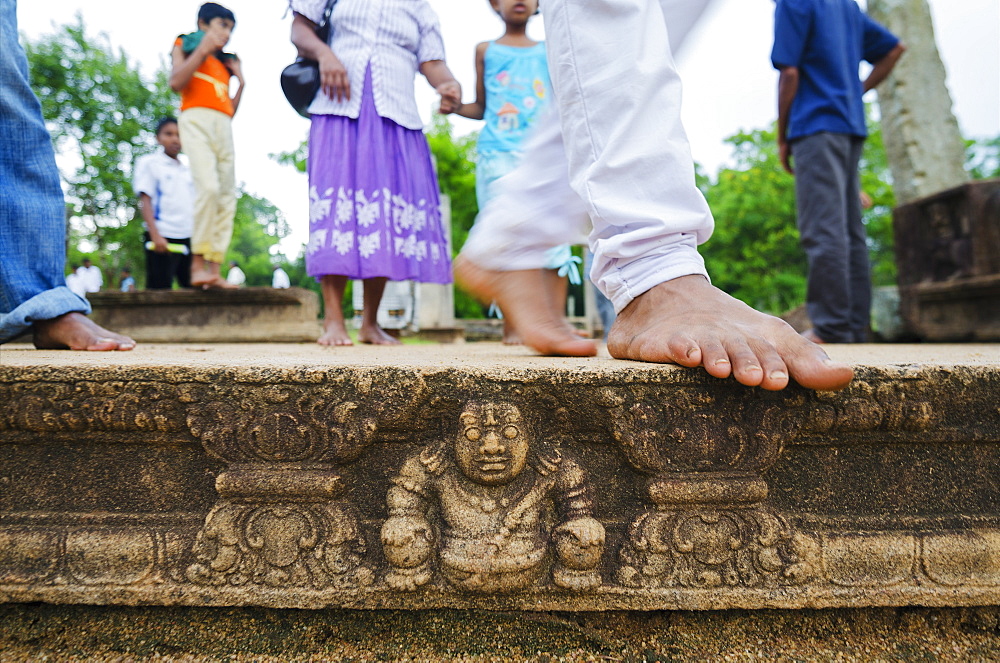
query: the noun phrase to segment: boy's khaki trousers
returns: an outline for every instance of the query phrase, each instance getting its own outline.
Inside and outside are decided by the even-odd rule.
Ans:
[[[185,110],[181,113],[178,122],[183,151],[188,157],[195,186],[194,225],[191,244],[193,254],[203,256],[205,260],[222,264],[233,233],[236,200],[233,141],[230,115],[212,109],[196,107]]]

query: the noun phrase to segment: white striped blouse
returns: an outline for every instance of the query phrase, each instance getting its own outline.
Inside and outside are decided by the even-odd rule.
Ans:
[[[415,99],[414,81],[419,65],[425,62],[444,59],[445,55],[438,17],[426,0],[338,0],[331,15],[331,48],[346,68],[351,86],[350,101],[335,101],[320,92],[309,108],[309,113],[341,115],[357,119],[360,110],[366,67],[371,66],[374,99],[378,114],[410,129],[421,129],[422,125]],[[317,23],[321,22],[328,0],[289,0],[292,10]]]

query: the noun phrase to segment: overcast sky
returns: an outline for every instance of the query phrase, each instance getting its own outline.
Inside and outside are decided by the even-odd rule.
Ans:
[[[683,115],[695,158],[712,176],[730,156],[723,139],[739,130],[765,127],[775,119],[776,74],[769,65],[773,14],[773,0],[715,0],[677,60],[685,84]],[[237,177],[248,191],[267,198],[283,210],[294,231],[283,247],[293,254],[306,237],[308,201],[305,176],[272,162],[267,154],[294,149],[305,137],[309,124],[288,107],[277,84],[280,70],[295,57],[288,39],[290,20],[282,0],[222,0],[237,16],[237,26],[228,49],[240,55],[248,85],[234,123],[237,157]],[[967,137],[994,137],[1000,134],[1000,2],[996,0],[929,0],[940,50],[960,127]],[[175,35],[195,29],[195,17],[202,0],[172,0],[168,3],[128,0],[20,0],[17,7],[20,30],[33,40],[54,31],[54,25],[73,21],[74,14],[81,13],[89,33],[106,32],[114,47],[121,47],[148,74],[167,61]],[[499,36],[503,27],[486,0],[430,0],[441,18],[449,65],[462,84],[468,101],[474,93],[475,80],[473,57],[475,44]],[[417,82],[419,107],[428,122],[435,95],[421,78]],[[459,117],[454,121],[458,134],[475,130],[480,124]],[[544,16],[533,19],[530,34],[539,39],[544,38]]]

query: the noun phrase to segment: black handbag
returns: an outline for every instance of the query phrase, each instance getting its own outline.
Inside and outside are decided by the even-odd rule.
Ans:
[[[318,62],[300,57],[283,69],[280,78],[281,88],[287,100],[294,110],[304,117],[311,117],[307,109],[314,99],[320,87],[320,76]],[[325,9],[322,21],[316,28],[316,35],[323,43],[328,43],[330,30],[330,17],[337,0],[329,0]]]

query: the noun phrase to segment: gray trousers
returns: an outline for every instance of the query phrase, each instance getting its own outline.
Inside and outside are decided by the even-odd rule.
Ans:
[[[826,342],[863,342],[867,340],[870,323],[871,290],[870,267],[866,233],[861,216],[859,164],[864,142],[863,138],[846,134],[820,133],[794,140],[791,144],[796,183],[797,223],[801,238],[801,245],[808,258],[807,310],[818,336]]]

